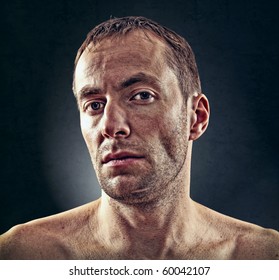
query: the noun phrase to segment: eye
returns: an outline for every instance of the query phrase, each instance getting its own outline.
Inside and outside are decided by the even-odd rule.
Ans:
[[[101,103],[99,102],[92,102],[90,105],[91,109],[94,110],[99,110],[101,107]]]
[[[149,103],[153,101],[154,99],[154,97],[150,92],[146,91],[140,91],[142,92],[138,92],[137,94],[132,97],[132,100],[141,101],[145,103]]]
[[[100,110],[101,111],[104,107],[106,105],[102,102],[96,101],[92,101],[94,102],[89,102],[85,107],[85,111],[89,113],[90,114],[98,114]]]

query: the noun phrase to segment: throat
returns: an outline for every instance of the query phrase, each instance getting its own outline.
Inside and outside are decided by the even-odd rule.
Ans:
[[[181,244],[187,242],[185,236],[190,240],[190,235],[185,235],[188,227],[193,227],[194,221],[190,206],[191,200],[185,200],[181,208],[178,203],[174,209],[172,204],[164,205],[164,208],[158,207],[153,211],[149,210],[145,207],[140,207],[118,204],[111,205],[108,201],[102,201],[99,211],[98,220],[99,220],[98,227],[108,250],[116,250],[116,254],[124,255],[128,258],[155,259],[172,258],[174,250],[177,252]]]

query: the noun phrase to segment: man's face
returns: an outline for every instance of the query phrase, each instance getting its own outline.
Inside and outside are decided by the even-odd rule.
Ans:
[[[142,31],[135,31],[118,39],[105,39],[95,46],[88,49],[83,53],[77,65],[75,75],[75,86],[80,112],[81,130],[89,151],[94,168],[102,189],[111,197],[127,203],[141,203],[159,199],[163,196],[168,196],[176,190],[169,189],[170,183],[175,181],[185,165],[189,137],[188,128],[186,103],[181,93],[178,81],[174,73],[167,65],[164,54],[165,44],[152,34],[148,33],[148,38]]]

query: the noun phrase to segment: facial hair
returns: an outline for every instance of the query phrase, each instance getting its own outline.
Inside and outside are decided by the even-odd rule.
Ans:
[[[140,138],[136,141],[130,141],[123,139],[115,139],[107,142],[99,148],[96,154],[96,158],[93,160],[91,152],[91,158],[102,190],[110,197],[122,203],[133,205],[142,205],[164,203],[168,202],[175,196],[179,195],[181,183],[180,180],[180,174],[186,161],[188,149],[188,140],[186,131],[187,125],[187,118],[182,116],[175,127],[165,135],[160,138],[159,145],[154,144],[150,141]],[[102,156],[107,152],[116,152],[121,150],[130,151],[144,156],[146,164],[144,169],[130,169],[126,174],[125,171],[113,178],[102,172]],[[122,180],[125,176],[124,184]]]

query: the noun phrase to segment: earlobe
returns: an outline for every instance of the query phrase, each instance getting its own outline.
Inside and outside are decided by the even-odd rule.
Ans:
[[[205,131],[208,125],[209,121],[210,111],[209,104],[208,100],[204,94],[198,94],[197,96],[193,96],[193,103],[191,115],[191,124],[189,140],[195,140],[199,138]]]

